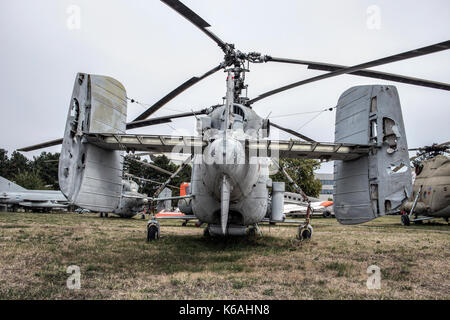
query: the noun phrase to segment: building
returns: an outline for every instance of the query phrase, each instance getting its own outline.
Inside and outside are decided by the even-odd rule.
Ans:
[[[320,200],[324,200],[333,199],[334,178],[334,174],[330,173],[316,173],[314,174],[315,178],[320,180],[322,184],[322,188],[320,192],[319,198]]]

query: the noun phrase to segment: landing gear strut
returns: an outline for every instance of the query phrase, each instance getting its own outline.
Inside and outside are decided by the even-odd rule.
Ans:
[[[260,229],[258,225],[256,223],[255,225],[249,226],[247,230],[247,235],[252,237],[255,236],[260,235],[262,234]]]

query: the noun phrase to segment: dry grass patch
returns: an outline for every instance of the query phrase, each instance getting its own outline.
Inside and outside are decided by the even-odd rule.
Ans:
[[[361,226],[341,226],[333,219],[313,219],[314,237],[306,243],[294,239],[298,229],[293,225],[262,226],[263,237],[255,238],[204,239],[201,230],[192,226],[182,227],[179,221],[163,222],[161,240],[150,243],[145,242],[145,221],[138,219],[125,220],[112,217],[103,220],[93,215],[55,214],[0,213],[0,299],[412,299],[450,299],[449,265],[450,230],[446,224],[439,224],[405,227],[401,226],[398,217],[385,217]],[[78,265],[81,269],[82,289],[74,291],[66,289],[67,269],[71,265]],[[381,290],[367,290],[367,267],[374,264],[381,268]]]

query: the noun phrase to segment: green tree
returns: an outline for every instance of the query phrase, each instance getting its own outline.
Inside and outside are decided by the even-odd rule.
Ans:
[[[42,152],[38,157],[35,156],[33,162],[32,160],[31,166],[43,181],[46,186],[54,190],[58,190],[59,188],[58,177],[59,153]]]
[[[7,153],[8,152],[4,149],[0,149],[0,176],[1,176],[7,179],[12,178],[10,177],[9,168],[9,161]]]
[[[320,180],[314,178],[314,170],[319,169],[321,164],[316,160],[310,159],[280,159],[280,165],[287,171],[290,176],[302,189],[308,196],[315,197],[319,196],[322,185]],[[271,177],[273,181],[284,181],[286,184],[286,191],[291,192],[296,192],[293,186],[288,181],[286,177],[280,171],[273,175]]]
[[[28,170],[30,171],[25,171],[17,173],[14,177],[14,179],[15,183],[27,189],[32,190],[40,190],[45,189],[45,185],[43,180],[40,177],[38,173],[32,170]]]
[[[13,178],[20,173],[23,173],[28,171],[32,168],[31,163],[31,161],[29,160],[24,156],[20,153],[16,151],[14,151],[11,156],[9,162],[9,166],[8,168],[9,174],[8,174],[10,178]]]

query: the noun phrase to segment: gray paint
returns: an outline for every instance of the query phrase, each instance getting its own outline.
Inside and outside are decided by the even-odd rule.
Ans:
[[[335,161],[334,170],[335,179],[334,196],[334,211],[339,222],[343,224],[354,224],[366,222],[383,215],[392,209],[398,208],[409,196],[411,192],[411,173],[409,165],[396,172],[391,170],[401,165],[409,163],[406,137],[399,98],[395,87],[374,85],[353,87],[342,94],[338,103],[336,115],[336,122],[335,143],[371,144],[373,148],[371,153],[356,160],[344,161]]]
[[[82,134],[90,132],[124,133],[126,122],[126,92],[123,86],[112,78],[79,73],[76,78],[67,120],[59,165],[59,180],[61,191],[65,194],[69,201],[89,210],[101,212],[112,212],[119,206],[122,192],[122,179],[123,157],[122,152],[103,149],[91,144],[87,144]]]
[[[29,190],[18,185],[0,176],[0,204],[18,206],[29,208],[39,209],[66,208],[67,200],[65,196],[60,191],[44,190]]]

